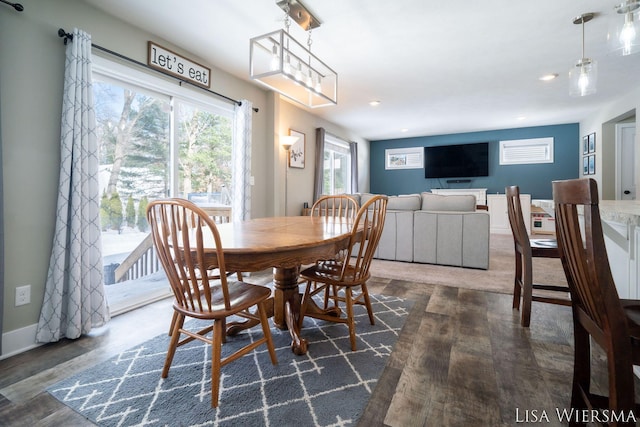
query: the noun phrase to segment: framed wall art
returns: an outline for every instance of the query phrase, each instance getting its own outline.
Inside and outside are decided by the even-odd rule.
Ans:
[[[596,136],[595,132],[588,135],[588,152],[591,153],[595,153],[596,149]]]
[[[589,175],[589,168],[588,166],[589,156],[583,156],[583,175]]]
[[[582,153],[583,155],[587,155],[589,152],[589,137],[587,136],[583,136],[582,139]]]
[[[595,154],[593,154],[588,156],[588,169],[589,175],[594,175],[595,173]]]
[[[305,149],[306,143],[305,138],[305,134],[294,130],[290,128],[289,133],[290,136],[296,136],[299,138],[297,142],[292,145],[289,151],[289,167],[294,168],[305,168]]]

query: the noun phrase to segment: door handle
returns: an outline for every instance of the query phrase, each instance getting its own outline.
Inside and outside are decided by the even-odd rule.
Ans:
[[[629,190],[625,190],[624,193],[626,195],[630,194],[631,192]]]

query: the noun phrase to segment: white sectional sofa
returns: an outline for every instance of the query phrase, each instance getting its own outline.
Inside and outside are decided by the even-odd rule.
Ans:
[[[489,269],[489,214],[485,211],[477,211],[475,197],[471,195],[439,195],[426,192],[419,194],[389,196],[385,225],[375,257],[380,259],[456,266],[483,269]],[[350,195],[362,204],[374,195],[363,193]]]

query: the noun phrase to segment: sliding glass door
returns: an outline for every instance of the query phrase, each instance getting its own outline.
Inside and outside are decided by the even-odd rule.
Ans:
[[[149,77],[142,78],[121,70],[117,72],[99,66],[100,71],[94,71],[94,91],[98,141],[100,149],[101,220],[106,291],[112,316],[171,294],[170,288],[153,252],[146,215],[146,207],[151,200],[167,197],[180,197],[194,201],[197,205],[230,211],[231,199],[232,108],[221,108],[204,97],[190,94],[187,90],[178,95],[167,82]]]

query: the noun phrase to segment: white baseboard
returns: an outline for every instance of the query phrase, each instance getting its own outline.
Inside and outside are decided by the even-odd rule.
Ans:
[[[0,360],[2,360],[37,347],[43,344],[36,342],[36,336],[37,324],[33,324],[28,326],[5,333],[2,336],[2,353],[0,356]]]

